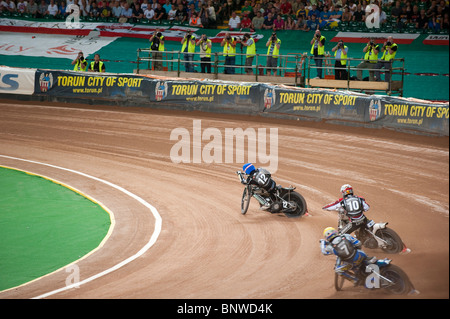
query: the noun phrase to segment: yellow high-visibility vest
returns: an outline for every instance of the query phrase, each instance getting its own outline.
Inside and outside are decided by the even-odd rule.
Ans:
[[[87,66],[87,62],[86,60],[80,61],[78,59],[75,65],[73,70],[76,71],[86,71]],[[82,63],[85,63],[85,65],[83,68]]]
[[[277,44],[280,44],[281,46],[281,40],[279,39],[278,38],[275,44],[274,42],[274,46],[272,56],[276,58],[277,56],[278,58],[279,52],[279,48],[278,50]],[[270,55],[270,51],[271,45],[268,46],[267,55]],[[273,42],[272,40],[271,42]]]
[[[223,52],[224,56],[235,56],[236,54],[236,48],[232,46],[229,42],[226,42],[224,46]],[[235,38],[233,37],[231,37],[231,41],[232,43],[235,42]]]
[[[391,48],[396,47],[398,49],[397,43],[396,45],[395,43],[390,46],[386,46],[386,47],[383,53],[381,60],[388,61],[390,61],[394,59],[397,52],[397,50],[394,51],[393,54],[390,54],[390,51],[389,53],[388,48]]]
[[[317,47],[318,51],[318,55],[324,55],[325,51],[325,46],[322,46],[318,45]],[[314,47],[315,43],[313,43],[311,49],[310,53],[313,54],[314,54]],[[326,38],[324,36],[323,37],[322,35],[319,40],[319,42],[323,42],[321,41]]]
[[[345,46],[344,45],[344,49],[339,49],[335,51],[334,55],[336,58],[337,51],[340,50],[341,50],[341,65],[346,65],[347,61],[347,54],[345,50],[346,49],[349,47]]]

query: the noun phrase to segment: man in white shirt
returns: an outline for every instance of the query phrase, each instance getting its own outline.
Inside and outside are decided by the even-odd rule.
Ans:
[[[241,21],[239,15],[238,17],[235,11],[233,11],[228,23],[229,29],[230,31],[241,28],[240,27],[240,25]]]
[[[47,12],[49,15],[53,16],[53,17],[57,15],[59,11],[58,8],[59,7],[55,4],[54,0],[50,0],[50,4],[48,5]]]

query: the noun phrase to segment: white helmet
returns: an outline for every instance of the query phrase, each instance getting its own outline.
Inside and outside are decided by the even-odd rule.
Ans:
[[[342,195],[344,198],[349,195],[353,195],[353,190],[352,186],[348,184],[344,184],[343,186],[342,184],[340,191]]]

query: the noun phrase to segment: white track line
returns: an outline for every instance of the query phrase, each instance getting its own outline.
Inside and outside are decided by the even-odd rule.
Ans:
[[[116,265],[106,270],[72,285],[69,285],[59,289],[51,291],[33,298],[31,299],[40,299],[74,288],[78,287],[110,273],[118,269],[140,257],[154,245],[160,234],[162,226],[162,219],[157,209],[140,197],[119,186],[112,183],[96,177],[80,172],[74,170],[39,162],[19,158],[3,155],[0,154],[0,157],[21,161],[42,165],[66,171],[80,175],[105,184],[122,192],[136,200],[149,209],[155,218],[155,225],[153,233],[148,243],[135,254]]]

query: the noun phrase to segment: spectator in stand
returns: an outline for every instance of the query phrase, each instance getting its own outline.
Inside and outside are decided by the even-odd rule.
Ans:
[[[124,23],[128,21],[132,16],[132,10],[127,2],[124,2],[124,5],[122,10],[120,19],[119,20],[120,23]],[[92,12],[91,13],[92,15]]]
[[[243,19],[241,21],[241,29],[250,29],[252,24],[252,22],[248,16],[248,14],[244,14]]]
[[[157,8],[154,10],[155,12],[154,20],[158,21],[162,21],[166,19],[166,12],[164,8],[162,7],[161,3],[157,3]]]
[[[342,11],[336,6],[331,6],[330,9],[330,19],[334,19],[341,20],[342,16]]]
[[[311,10],[309,10],[308,15],[308,20],[311,20],[313,15],[315,15],[316,18],[320,17],[320,12],[317,8],[317,5],[313,4]]]
[[[35,2],[35,0],[30,0],[27,4],[27,13],[31,14],[35,19],[38,12],[38,6]]]
[[[138,22],[144,17],[144,13],[142,9],[140,8],[140,4],[135,2],[134,7],[132,10],[132,19],[134,23]]]
[[[392,18],[398,19],[400,15],[402,12],[401,6],[401,2],[397,0],[395,3],[395,5],[391,10],[390,14]]]
[[[167,18],[170,21],[175,21],[176,14],[177,12],[176,6],[177,5],[173,4],[172,3],[171,8],[168,13]]]
[[[193,12],[191,17],[189,21],[189,26],[201,28],[203,28],[200,17],[199,17],[197,12]]]
[[[155,14],[154,9],[150,6],[148,6],[146,10],[145,9],[144,14],[145,18],[149,20],[149,21],[153,20]]]
[[[112,11],[112,16],[116,18],[120,18],[122,14],[122,7],[120,6],[119,1],[115,1],[113,4]]]
[[[285,25],[285,29],[288,30],[295,30],[296,28],[296,23],[294,19],[293,20],[292,15],[288,15]]]
[[[264,17],[262,16],[262,12],[257,10],[256,15],[252,20],[252,27],[250,27],[254,30],[261,30],[263,26],[264,21]]]
[[[425,9],[421,9],[420,11],[420,15],[418,19],[417,18],[416,27],[418,29],[427,29],[428,27],[429,18],[427,17]]]
[[[18,13],[22,13],[22,14],[26,12],[27,3],[22,0],[18,0],[16,7],[16,9]]]
[[[309,31],[309,28],[307,24],[307,19],[306,21],[303,17],[303,15],[300,15],[297,20],[295,29],[298,30],[305,31]]]
[[[172,9],[172,4],[170,0],[165,0],[163,4],[162,3],[162,7],[166,10],[165,11],[168,16],[169,11]]]
[[[296,17],[302,16],[305,21],[309,18],[308,17],[309,10],[305,8],[304,4],[302,2],[299,6],[300,8],[296,13]]]
[[[328,9],[328,6],[324,5],[326,6],[323,6],[323,9],[320,14],[320,19],[323,21],[328,21],[331,17],[331,13]]]
[[[263,24],[263,29],[266,30],[273,30],[274,28],[274,23],[273,14],[270,12],[269,12],[266,19],[265,20]]]
[[[400,29],[404,28],[409,22],[409,15],[407,11],[407,7],[405,6],[404,6],[400,9],[402,10],[400,14],[397,19],[397,27]]]
[[[357,7],[356,11],[353,14],[353,19],[351,20],[358,22],[364,22],[365,20],[365,11],[362,10],[362,8],[361,4],[358,4]]]
[[[276,15],[278,16],[274,22],[274,30],[285,30],[285,21],[283,19],[281,14],[280,13]]]
[[[344,11],[342,15],[342,22],[348,22],[352,21],[353,17],[352,13],[351,13],[349,8],[347,5],[344,9]]]
[[[90,8],[90,4],[88,4],[86,0],[80,0],[78,3],[80,11],[80,16],[86,17],[89,16]],[[119,6],[119,2],[117,0],[113,3],[116,4]],[[70,6],[69,2],[68,0],[67,6]],[[117,16],[120,17],[120,16],[121,15]]]
[[[280,13],[283,15],[289,15],[293,14],[292,8],[292,4],[287,0],[281,0]]]
[[[293,15],[297,15],[298,10],[300,9],[300,5],[303,5],[304,8],[304,6],[302,0],[295,0],[291,2],[292,6],[292,13]]]
[[[178,8],[176,14],[175,20],[180,23],[184,23],[187,20],[188,16],[187,12],[184,7],[183,4],[178,4]]]
[[[5,0],[0,4],[2,4],[3,10],[5,10],[11,13],[17,12],[16,11],[16,6],[14,1],[9,0]]]
[[[215,28],[217,19],[215,8],[212,0],[208,0],[206,10],[207,8],[209,19],[209,24],[210,28]]]
[[[95,1],[91,3],[90,17],[93,18],[98,18],[100,15],[100,11],[98,7],[98,5]],[[130,12],[131,13],[131,8],[130,9],[129,8]],[[131,16],[132,15],[130,13],[130,18]]]
[[[200,11],[198,16],[199,16],[201,23],[204,28],[208,28],[209,26],[210,21],[209,16],[209,11],[207,10],[207,6],[206,4],[202,4]]]
[[[58,9],[59,9],[59,13],[62,18],[65,18],[71,13],[67,11],[67,7],[65,2],[63,1],[62,1]]]
[[[246,15],[244,14],[250,15],[253,11],[253,9],[251,5],[250,6],[250,1],[246,0],[244,3],[244,4],[241,9],[241,14]]]
[[[46,16],[47,14],[47,10],[48,6],[45,1],[46,0],[41,0],[41,2],[38,7],[38,9],[37,18],[41,18]]]
[[[141,5],[141,9],[145,12],[150,5],[148,0],[143,0],[142,4]]]
[[[233,11],[229,20],[228,26],[230,31],[237,30],[235,29],[240,29],[240,25],[241,21],[239,16],[236,13],[236,11]]]
[[[418,5],[414,5],[411,13],[410,14],[410,23],[416,24],[418,19],[420,16],[420,11]]]
[[[59,10],[57,5],[54,0],[50,0],[50,3],[47,8],[47,15],[54,17],[56,17],[58,14]]]
[[[317,19],[315,14],[314,13],[311,17],[311,20],[308,20],[307,23],[308,31],[312,30],[313,31],[319,30],[320,28],[320,23],[319,19]]]

